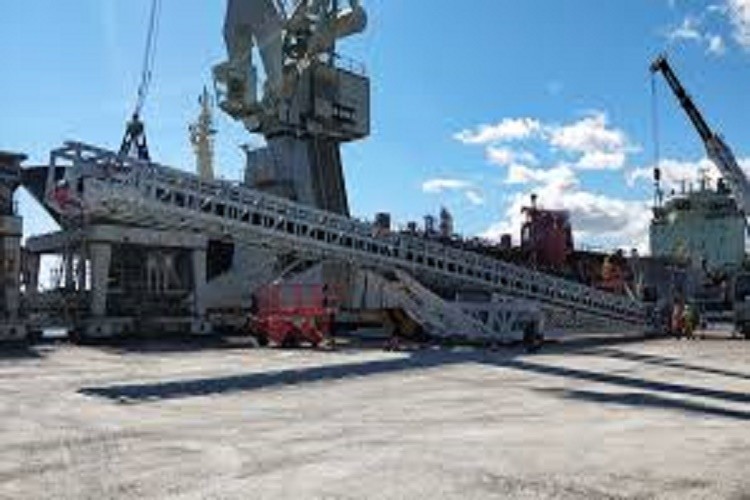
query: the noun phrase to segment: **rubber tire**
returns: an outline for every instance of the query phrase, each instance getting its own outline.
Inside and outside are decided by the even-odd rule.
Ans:
[[[75,345],[81,346],[83,345],[87,345],[87,340],[86,338],[79,329],[74,329],[69,332],[68,337],[69,341]]]
[[[27,344],[32,346],[39,343],[43,340],[43,332],[41,331],[30,331],[27,334],[26,339],[25,339]]]
[[[284,349],[296,349],[300,347],[299,333],[295,332],[287,335],[280,346]]]
[[[266,347],[268,346],[270,342],[268,336],[265,334],[256,334],[255,337],[260,347]]]

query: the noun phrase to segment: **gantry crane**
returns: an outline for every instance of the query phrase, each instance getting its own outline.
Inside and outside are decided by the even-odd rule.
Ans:
[[[750,183],[739,165],[733,152],[720,135],[713,131],[706,121],[698,108],[674,72],[666,56],[661,55],[650,66],[652,74],[661,72],[702,139],[708,156],[717,167],[727,183],[741,212],[746,215],[748,214],[747,203],[750,198]]]

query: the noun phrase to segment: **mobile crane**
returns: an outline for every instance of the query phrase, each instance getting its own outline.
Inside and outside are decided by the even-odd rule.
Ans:
[[[697,131],[703,142],[708,156],[715,164],[727,183],[734,197],[740,211],[747,215],[747,202],[750,197],[750,183],[738,163],[732,150],[720,135],[714,132],[708,124],[692,99],[674,72],[666,56],[660,55],[651,65],[650,71],[654,74],[661,72]]]
[[[676,96],[680,104],[697,131],[704,144],[709,159],[716,165],[729,188],[741,213],[747,217],[747,204],[750,197],[750,182],[738,162],[731,148],[720,135],[713,131],[688,93],[678,78],[665,55],[661,55],[652,62],[650,69],[652,74],[661,73]],[[740,269],[734,279],[733,294],[735,328],[750,340],[750,274]]]

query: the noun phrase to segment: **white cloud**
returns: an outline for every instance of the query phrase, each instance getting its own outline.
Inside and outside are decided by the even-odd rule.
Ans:
[[[563,154],[567,162],[572,156],[575,160],[574,166],[579,169],[590,170],[621,169],[625,164],[629,153],[639,151],[638,147],[631,144],[627,135],[624,131],[610,126],[607,115],[600,111],[591,111],[580,120],[564,125],[544,123],[539,120],[530,118],[504,118],[496,126],[483,125],[472,131],[467,129],[453,136],[464,144],[485,146],[487,158],[490,163],[505,167],[516,166],[516,171],[521,167],[536,166],[541,162],[535,154],[523,149],[513,149],[507,146],[507,142],[535,141],[537,147],[540,143],[550,154]]]
[[[464,190],[473,187],[471,183],[467,181],[456,179],[439,178],[433,179],[424,182],[422,186],[422,192],[429,193],[435,194],[447,191]]]
[[[679,191],[683,182],[696,184],[701,176],[701,172],[705,172],[712,184],[722,177],[718,169],[712,161],[705,157],[696,161],[669,159],[661,160],[659,166],[661,171],[662,187],[668,194],[672,189]],[[632,187],[639,182],[653,183],[653,167],[645,167],[632,170],[626,174],[627,184]],[[750,176],[750,157],[738,159],[739,166]]]
[[[711,179],[717,179],[719,175],[718,171],[713,162],[706,158],[695,161],[689,161],[670,159],[665,159],[660,162],[659,167],[661,171],[662,186],[667,192],[672,189],[678,190],[683,181],[692,182],[697,180],[701,170],[705,171]],[[649,183],[653,183],[653,167],[646,167],[633,170],[626,175],[626,179],[629,186],[633,186],[640,181],[644,181]]]
[[[465,144],[478,145],[484,145],[494,143],[527,139],[537,133],[541,130],[541,122],[530,118],[519,118],[515,119],[507,118],[494,125],[482,125],[473,130],[466,129],[454,135],[455,139]]]
[[[517,241],[524,218],[522,208],[530,205],[531,193],[538,195],[539,205],[544,208],[558,210],[567,210],[570,214],[577,244],[592,244],[609,248],[636,248],[643,253],[647,253],[648,227],[651,215],[649,202],[643,201],[635,201],[619,199],[588,191],[582,188],[573,167],[563,164],[551,169],[534,169],[518,165],[510,165],[506,183],[528,185],[525,190],[512,196],[508,202],[503,219],[489,227],[481,236],[487,238],[497,240],[503,234],[511,234]]]
[[[705,26],[709,23],[713,23],[715,18],[720,17],[724,22],[728,22],[731,26],[733,39],[739,45],[750,52],[750,0],[721,0],[721,3],[713,2],[699,11],[685,17],[680,24],[667,30],[664,35],[671,44],[685,42],[698,44],[704,47],[707,54],[718,56],[724,55],[727,50],[726,37],[719,34],[707,32]]]
[[[425,181],[422,185],[422,192],[430,194],[440,194],[446,192],[461,192],[471,204],[476,206],[483,205],[485,201],[480,189],[477,188],[474,183],[465,180],[449,178],[438,178]]]
[[[593,151],[585,153],[576,164],[577,167],[583,170],[605,170],[609,169],[616,170],[620,169],[625,165],[627,158],[626,152],[623,149],[618,151]]]
[[[743,48],[750,50],[750,0],[727,0],[728,4],[728,12],[730,20],[734,27],[734,38]]]
[[[717,35],[707,35],[707,44],[708,42],[707,52],[716,56],[722,55],[726,53],[726,46],[724,40],[721,36]]]
[[[570,211],[573,226],[583,235],[597,235],[612,236],[620,239],[625,246],[631,242],[645,239],[651,215],[650,203],[643,201],[631,201],[609,197],[585,191],[577,191],[557,200],[560,207]]]
[[[495,126],[481,126],[473,131],[464,131],[456,135],[456,139],[466,144],[484,146],[488,163],[508,168],[505,183],[523,189],[508,198],[504,215],[501,220],[489,227],[481,236],[496,239],[508,232],[517,238],[524,219],[522,208],[529,205],[531,193],[538,194],[540,205],[553,209],[569,210],[576,237],[582,243],[610,248],[638,248],[642,253],[647,251],[648,230],[651,214],[649,200],[627,200],[589,191],[582,186],[577,173],[582,170],[615,170],[624,168],[632,154],[641,150],[623,130],[612,125],[606,113],[592,110],[575,121],[559,124],[547,122],[532,118],[505,118]],[[629,182],[633,184],[651,172],[637,170],[628,173]],[[469,200],[472,187],[460,183],[455,189],[460,189]],[[554,168],[541,168],[537,166],[548,161]]]
[[[602,112],[595,112],[573,124],[552,129],[550,143],[554,146],[566,150],[584,153],[592,151],[615,149],[625,147],[626,141],[623,132],[607,129],[607,117]]]
[[[485,199],[478,191],[471,189],[465,191],[465,195],[468,201],[472,204],[476,206],[480,206],[485,204]]]
[[[527,151],[516,151],[505,147],[491,146],[487,148],[487,157],[489,162],[501,166],[508,166],[521,163],[532,165],[537,165],[539,162],[538,158],[533,154]]]
[[[669,42],[673,44],[683,42],[695,43],[704,47],[708,55],[721,56],[726,53],[726,46],[723,36],[705,31],[704,27],[705,17],[704,13],[700,17],[688,16],[684,18],[681,24],[666,31],[665,36]],[[721,12],[728,10],[714,4],[706,8],[705,13]]]
[[[668,31],[666,35],[670,41],[688,40],[689,41],[699,41],[703,40],[704,36],[700,29],[700,25],[698,21],[692,17],[687,16],[680,25]]]
[[[581,155],[576,166],[582,169],[600,170],[607,169],[619,169],[624,166],[629,152],[637,151],[639,149],[630,144],[627,136],[622,130],[610,128],[606,114],[599,111],[595,111],[577,122],[564,126],[551,127],[549,143],[553,147],[575,155]]]
[[[542,184],[546,186],[551,186],[560,192],[568,190],[580,184],[574,172],[568,165],[562,165],[549,170],[539,169],[533,169],[520,165],[511,165],[508,171],[508,175],[506,181],[507,184]]]

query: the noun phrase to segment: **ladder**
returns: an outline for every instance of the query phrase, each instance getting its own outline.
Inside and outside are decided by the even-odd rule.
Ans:
[[[623,328],[644,327],[647,320],[643,303],[628,297],[616,295],[449,245],[404,233],[381,234],[370,223],[324,211],[261,192],[237,183],[218,180],[207,181],[185,171],[131,158],[125,158],[107,150],[76,142],[69,142],[51,153],[51,169],[66,165],[65,175],[72,186],[81,182],[83,203],[88,221],[129,225],[154,229],[194,231],[216,238],[230,237],[239,242],[279,252],[291,252],[315,260],[338,260],[366,268],[388,271],[398,270],[449,287],[482,289],[504,296],[536,303],[546,310],[572,312],[579,324],[590,322]]]
[[[402,270],[396,270],[387,277],[373,271],[363,271],[368,284],[381,292],[381,308],[397,308],[402,310],[431,336],[445,339],[462,338],[468,338],[473,340],[490,339],[497,336],[495,332],[482,323],[460,309],[458,304],[440,297]]]

